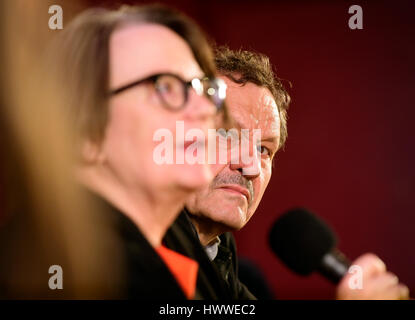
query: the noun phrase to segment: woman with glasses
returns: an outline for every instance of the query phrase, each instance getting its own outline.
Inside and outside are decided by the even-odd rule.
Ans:
[[[155,131],[162,129],[172,133],[174,147],[171,151],[174,156],[186,150],[194,143],[205,145],[205,138],[200,136],[187,140],[176,132],[177,123],[182,123],[185,133],[192,129],[197,129],[207,137],[209,128],[214,128],[216,119],[224,116],[223,105],[226,89],[224,83],[216,79],[211,49],[198,27],[186,17],[170,9],[158,6],[124,7],[117,11],[90,10],[75,18],[69,26],[65,27],[56,44],[56,66],[61,77],[58,83],[64,87],[67,95],[64,102],[74,121],[79,137],[80,162],[77,166],[77,177],[92,195],[99,200],[104,211],[108,212],[114,224],[116,232],[125,249],[125,278],[128,297],[153,299],[158,298],[194,298],[198,265],[196,261],[169,250],[161,244],[163,236],[182,208],[188,196],[193,192],[209,183],[214,175],[206,161],[192,163],[176,161],[169,164],[157,164],[154,160],[154,149],[161,143],[154,138]]]

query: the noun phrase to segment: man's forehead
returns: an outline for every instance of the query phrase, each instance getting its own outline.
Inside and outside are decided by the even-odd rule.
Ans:
[[[279,134],[279,121],[280,123],[278,108],[274,99],[271,93],[267,88],[258,86],[252,83],[247,83],[244,85],[238,84],[225,77],[222,77],[228,85],[227,94],[227,103],[231,116],[240,128],[247,128],[249,129],[258,128],[265,132],[275,132],[275,134]]]

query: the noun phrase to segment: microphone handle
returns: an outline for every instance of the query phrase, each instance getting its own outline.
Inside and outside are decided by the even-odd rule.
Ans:
[[[345,255],[335,248],[328,253],[323,256],[321,264],[317,271],[329,280],[335,284],[338,284],[343,277],[348,271],[351,264],[349,260],[345,256]]]

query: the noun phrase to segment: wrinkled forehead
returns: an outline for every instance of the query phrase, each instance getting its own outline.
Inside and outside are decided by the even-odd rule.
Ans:
[[[191,49],[184,39],[167,27],[158,24],[140,23],[133,23],[118,28],[112,33],[109,46],[110,60],[110,87],[116,87],[124,84],[155,73],[168,72],[174,73],[187,80],[196,77],[201,77],[203,74],[193,55]]]
[[[271,92],[267,88],[258,86],[252,83],[247,83],[243,85],[234,82],[226,77],[220,77],[227,83],[227,104],[231,116],[241,128],[252,129],[261,129],[263,134],[272,135],[280,135],[280,120],[278,108]]]

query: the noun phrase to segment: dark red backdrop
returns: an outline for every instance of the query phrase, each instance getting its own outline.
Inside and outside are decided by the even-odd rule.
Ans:
[[[305,206],[318,213],[334,227],[340,239],[339,247],[353,259],[363,252],[373,251],[386,261],[389,268],[415,292],[415,256],[414,252],[415,200],[414,102],[415,66],[415,10],[410,1],[274,1],[163,1],[183,10],[200,23],[219,44],[227,44],[231,47],[253,49],[269,55],[280,77],[290,80],[293,85],[291,92],[293,102],[289,114],[289,137],[286,151],[279,154],[273,177],[257,212],[248,225],[236,235],[240,254],[252,259],[262,268],[279,298],[284,299],[298,298],[317,299],[334,297],[334,287],[317,276],[304,279],[292,274],[274,258],[267,244],[267,233],[272,222],[285,210],[293,206]],[[348,7],[359,3],[363,9],[364,30],[349,30],[348,25]]]

